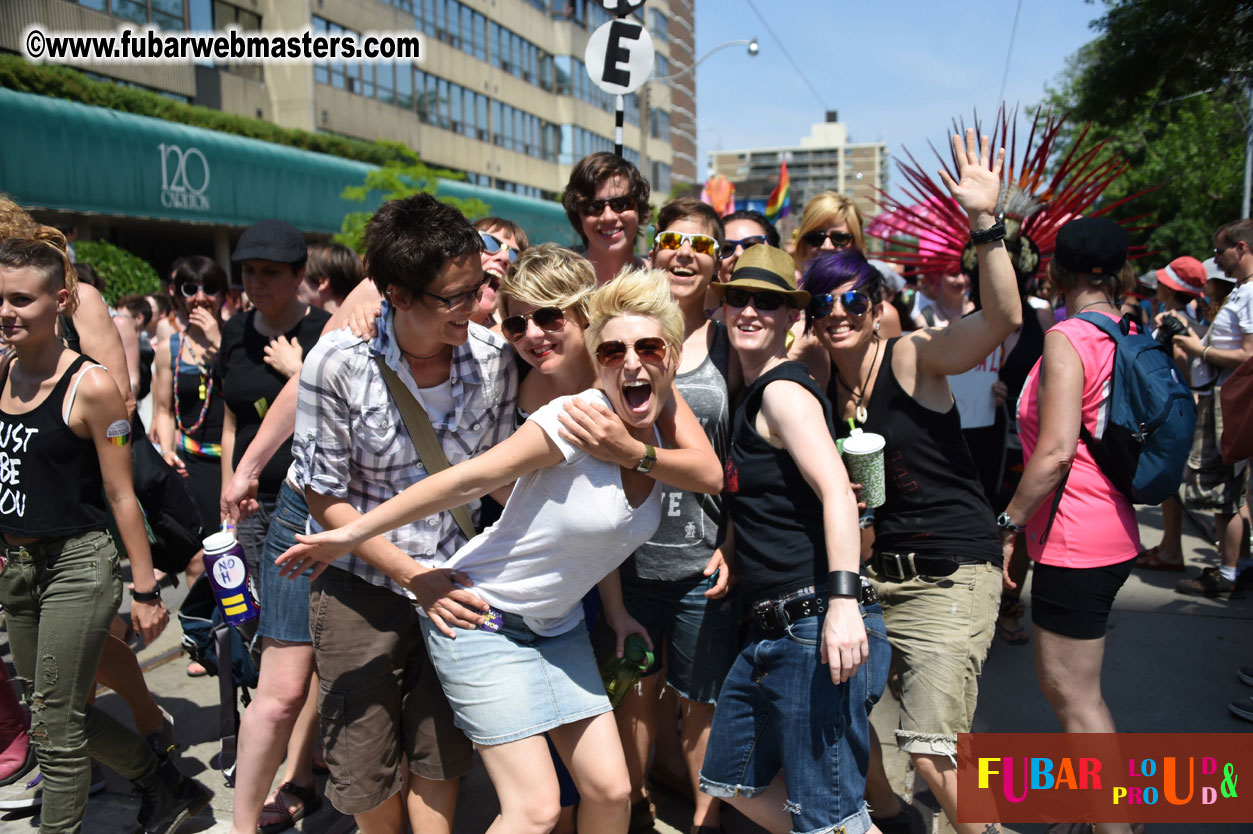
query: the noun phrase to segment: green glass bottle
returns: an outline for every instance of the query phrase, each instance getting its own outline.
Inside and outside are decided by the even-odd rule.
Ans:
[[[602,677],[611,705],[616,708],[624,699],[641,674],[651,666],[654,658],[645,641],[640,635],[631,634],[625,640],[623,657],[612,655],[602,664],[601,671]]]

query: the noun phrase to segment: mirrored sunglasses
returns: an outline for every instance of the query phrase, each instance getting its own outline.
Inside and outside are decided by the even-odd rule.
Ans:
[[[760,244],[768,244],[768,238],[764,235],[753,235],[738,240],[728,239],[722,245],[720,252],[721,257],[725,258],[729,257],[735,253],[736,249],[741,247],[745,250]]]
[[[637,340],[633,343],[616,340],[604,342],[597,346],[595,354],[600,365],[607,368],[617,368],[624,363],[628,349],[632,349],[642,363],[659,364],[664,362],[667,350],[667,346],[663,338],[651,337]]]
[[[658,250],[678,250],[687,242],[695,253],[714,257],[718,246],[716,239],[706,235],[681,233],[673,231],[663,231],[656,236],[656,246]]]
[[[848,315],[859,317],[865,315],[872,306],[870,296],[862,290],[852,290],[837,294],[827,293],[813,296],[806,313],[815,320],[828,316],[833,310],[837,299]]]
[[[502,247],[507,249],[507,254],[508,260],[511,264],[516,262],[520,254],[518,248],[507,246],[503,242],[490,233],[480,231],[479,234],[483,242],[486,251],[490,254],[495,254],[499,252]]]

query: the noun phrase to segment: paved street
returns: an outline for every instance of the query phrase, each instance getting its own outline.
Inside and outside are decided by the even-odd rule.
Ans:
[[[1120,730],[1143,732],[1248,732],[1253,726],[1228,714],[1226,701],[1253,693],[1234,677],[1239,664],[1253,662],[1253,599],[1222,601],[1182,597],[1172,590],[1178,574],[1136,571],[1119,595],[1108,638],[1104,690]],[[140,652],[140,661],[149,667],[148,682],[159,702],[176,717],[176,737],[185,747],[180,759],[186,772],[196,775],[216,792],[212,809],[181,829],[185,832],[228,832],[232,794],[219,773],[207,766],[216,752],[217,682],[214,678],[191,679],[185,676],[186,660],[177,656],[180,631],[174,625],[153,645]],[[1031,645],[1016,647],[995,641],[982,682],[975,731],[1056,732],[1058,726],[1035,682]],[[110,773],[108,790],[91,801],[83,829],[90,834],[131,831],[138,805],[125,781]],[[897,703],[887,694],[874,715],[895,789],[930,813],[929,798],[891,742]],[[497,809],[490,784],[480,766],[463,786],[457,833],[483,832]],[[687,831],[691,808],[677,796],[657,791],[662,832]],[[1185,527],[1185,547],[1191,569],[1218,563],[1214,547],[1197,536],[1195,528]],[[329,806],[300,826],[300,830],[321,834],[352,830]],[[31,814],[0,815],[0,833],[34,831],[35,821]],[[1140,511],[1142,535],[1149,546],[1159,539],[1160,517],[1156,509]],[[1253,831],[1251,826],[1153,826],[1152,831],[1207,832]],[[101,696],[101,707],[129,719],[121,699],[110,693]],[[757,830],[740,819],[728,819],[727,830],[734,834]],[[1008,830],[1032,834],[1043,831],[1043,825],[1010,826]],[[932,831],[950,831],[940,815],[935,815]],[[183,593],[166,594],[172,608]]]

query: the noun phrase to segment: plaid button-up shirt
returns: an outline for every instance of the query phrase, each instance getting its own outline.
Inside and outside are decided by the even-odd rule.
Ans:
[[[326,496],[345,499],[358,511],[365,513],[428,475],[373,358],[379,353],[421,403],[422,397],[395,341],[391,310],[385,302],[377,337],[368,344],[344,329],[325,336],[303,361],[293,448],[295,462],[292,473],[298,485]],[[432,425],[451,466],[491,448],[513,432],[518,376],[512,352],[498,335],[471,323],[468,342],[453,349],[450,380],[454,409],[446,416],[433,415]],[[439,565],[467,541],[450,512],[443,512],[386,533],[385,537],[413,559],[427,565]],[[350,554],[334,564],[374,584],[413,598],[411,593],[360,558]],[[469,506],[477,523],[478,501]]]

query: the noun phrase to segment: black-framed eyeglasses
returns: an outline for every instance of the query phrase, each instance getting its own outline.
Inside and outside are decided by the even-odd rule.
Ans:
[[[579,208],[582,214],[591,217],[599,217],[607,206],[617,214],[621,214],[636,208],[635,199],[630,195],[623,195],[615,197],[602,199],[589,199],[581,201]]]
[[[808,308],[807,313],[811,318],[817,320],[825,317],[831,313],[837,300],[848,315],[858,317],[863,316],[870,311],[872,305],[870,297],[866,292],[858,290],[852,290],[837,294],[828,293],[816,295],[812,298]]]
[[[664,231],[657,234],[656,239],[657,250],[679,250],[685,242],[689,244],[694,253],[714,257],[717,251],[717,242],[715,238],[702,234],[691,234],[672,231]]]
[[[515,263],[518,259],[520,253],[519,249],[508,245],[490,233],[478,231],[483,243],[486,251],[490,254],[496,254],[504,247],[507,251],[507,255],[509,263]]]
[[[470,309],[481,297],[491,277],[485,274],[479,283],[472,289],[450,296],[444,296],[425,290],[420,290],[421,294],[436,299],[445,305],[449,310]]]
[[[538,327],[547,332],[554,332],[561,329],[564,325],[564,311],[557,307],[540,307],[528,314],[508,316],[501,321],[502,332],[509,341],[516,341],[525,335],[528,321],[533,321]]]
[[[600,365],[609,368],[617,368],[624,363],[628,349],[632,349],[642,363],[657,364],[663,363],[666,355],[667,346],[663,338],[656,337],[650,337],[637,340],[633,344],[619,340],[607,341],[597,346],[595,354]]]
[[[853,245],[855,238],[851,233],[833,231],[827,232],[817,230],[806,233],[801,239],[810,247],[816,249],[821,248],[825,241],[829,239],[835,249],[841,249]]]
[[[203,282],[190,281],[184,281],[179,284],[179,290],[182,296],[189,299],[194,297],[201,291],[210,296],[218,295],[222,290],[221,286],[216,280],[208,279]]]
[[[737,248],[742,248],[746,250],[754,246],[761,244],[768,244],[768,238],[764,235],[752,235],[737,240],[731,239],[725,240],[721,247],[720,254],[722,258],[727,258],[734,254]]]
[[[780,293],[769,291],[752,291],[729,287],[723,291],[723,300],[729,306],[735,308],[744,308],[750,305],[755,309],[761,311],[774,311],[787,304],[787,298]]]

